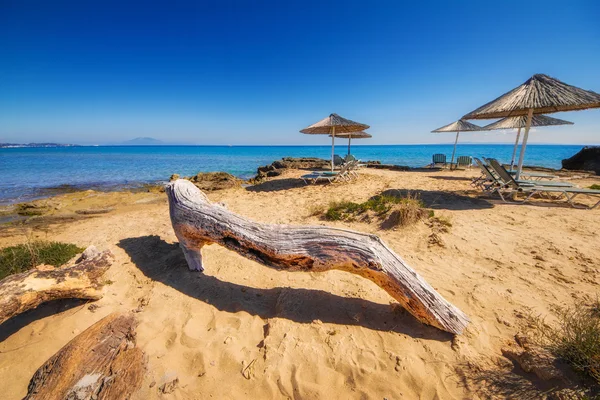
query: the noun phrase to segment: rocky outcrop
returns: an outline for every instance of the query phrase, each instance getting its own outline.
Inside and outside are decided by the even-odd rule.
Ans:
[[[256,183],[261,181],[268,177],[273,177],[281,175],[284,169],[325,169],[330,165],[330,161],[317,158],[301,158],[285,157],[280,160],[277,160],[268,165],[262,166],[257,169],[257,175],[251,180]]]
[[[587,146],[573,156],[567,159],[562,160],[562,168],[570,170],[578,170],[593,171],[597,174],[600,174],[600,146]]]
[[[206,191],[211,191],[227,189],[240,186],[244,181],[226,172],[209,172],[205,173],[199,173],[195,176],[183,178],[190,181],[201,190]]]
[[[285,157],[280,160],[275,161],[268,165],[262,166],[258,168],[256,177],[251,180],[255,183],[260,182],[268,177],[273,177],[281,175],[285,169],[304,169],[309,170],[330,169],[330,160],[328,160],[317,158],[303,157],[301,158]],[[364,163],[365,164],[370,167],[380,165],[380,161],[369,161]]]

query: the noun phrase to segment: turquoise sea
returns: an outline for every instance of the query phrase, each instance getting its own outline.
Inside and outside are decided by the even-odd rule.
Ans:
[[[91,147],[35,148],[12,148],[0,149],[0,205],[47,196],[63,185],[69,185],[75,188],[111,189],[126,186],[138,186],[143,184],[165,182],[171,174],[191,175],[201,171],[225,171],[243,178],[255,176],[257,167],[268,164],[283,157],[316,157],[329,159],[331,148],[327,146],[96,146]],[[358,145],[352,147],[352,153],[361,160],[378,160],[384,163],[420,167],[430,163],[432,154],[445,152],[449,161],[452,151],[452,145]],[[582,145],[528,145],[524,164],[560,168],[562,159],[570,157],[581,149]],[[512,145],[463,144],[458,146],[457,155],[465,155],[494,157],[509,163],[512,152]],[[335,148],[337,154],[344,155],[347,148],[341,144]]]

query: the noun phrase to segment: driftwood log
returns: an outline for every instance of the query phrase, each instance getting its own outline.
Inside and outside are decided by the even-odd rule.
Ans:
[[[133,314],[120,314],[114,313],[100,320],[68,343],[37,370],[29,383],[26,400],[43,399],[70,399],[74,400],[93,399],[127,399],[140,388],[146,369],[146,359],[143,352],[135,346],[135,333],[136,321]]]
[[[461,333],[470,320],[465,314],[447,301],[397,255],[377,236],[344,229],[320,226],[296,226],[257,223],[229,211],[221,205],[211,203],[205,194],[188,181],[177,180],[167,185],[166,190],[169,200],[171,222],[190,269],[203,271],[201,248],[206,244],[217,243],[246,257],[271,267],[292,271],[320,272],[335,269],[350,272],[371,280],[388,293],[421,322],[455,334]]]
[[[21,273],[9,276],[0,281],[0,324],[14,316],[36,307],[45,302],[54,300],[75,298],[96,300],[102,297],[102,288],[103,284],[101,277],[111,265],[113,257],[110,251],[99,252],[91,245],[83,254],[80,260],[74,264],[66,267],[55,268],[50,266],[43,266]]]

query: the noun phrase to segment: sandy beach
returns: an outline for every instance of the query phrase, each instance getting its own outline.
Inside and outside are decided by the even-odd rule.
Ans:
[[[379,235],[444,297],[465,312],[472,321],[464,333],[456,337],[420,323],[398,307],[384,291],[368,280],[344,272],[296,273],[273,270],[216,245],[204,248],[205,273],[190,272],[172,230],[165,193],[83,192],[65,194],[44,200],[53,211],[35,223],[1,225],[0,248],[38,238],[112,250],[116,260],[107,273],[104,298],[94,303],[63,301],[47,304],[3,324],[0,329],[0,375],[5,400],[23,398],[32,375],[51,355],[95,322],[113,312],[137,312],[137,344],[146,354],[149,368],[135,399],[265,398],[424,399],[504,398],[517,386],[503,387],[502,382],[522,382],[518,390],[543,390],[543,383],[531,379],[502,356],[501,349],[513,340],[528,315],[550,315],[555,305],[571,305],[575,299],[593,299],[598,293],[600,254],[597,238],[600,213],[537,202],[525,205],[505,204],[494,198],[484,197],[469,184],[476,170],[415,172],[362,169],[358,179],[350,183],[306,186],[298,178],[304,171],[292,170],[258,185],[208,192],[211,201],[225,203],[228,209],[257,221],[272,223],[332,225]],[[447,232],[439,232],[440,241],[431,242],[432,226],[422,221],[411,227],[383,230],[378,222],[325,222],[318,213],[331,202],[341,200],[364,201],[388,189],[417,194],[429,209],[452,223]],[[157,388],[177,377],[179,384],[171,394],[164,394]],[[101,207],[111,208],[103,214],[89,215],[74,212]],[[573,179],[582,188],[598,182],[597,178]]]

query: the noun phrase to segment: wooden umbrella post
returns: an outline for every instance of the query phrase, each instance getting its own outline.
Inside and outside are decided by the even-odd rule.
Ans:
[[[351,146],[351,142],[352,134],[350,133],[348,140],[348,155],[352,154],[351,153],[350,150]]]
[[[451,160],[450,167],[451,169],[454,161],[455,154],[456,148],[456,147],[460,132],[457,131],[455,141],[452,155]]]
[[[515,179],[519,181],[521,175],[524,158],[530,128],[533,115],[533,107],[528,110],[526,125],[522,144],[521,149],[519,156],[519,161]]]
[[[518,130],[515,143],[513,150],[511,161],[511,171],[513,170],[516,153],[519,141],[521,129],[521,127],[519,127]]]
[[[335,126],[333,126],[332,129],[332,143],[331,162],[331,170],[333,173],[334,169],[334,149],[335,131]]]

